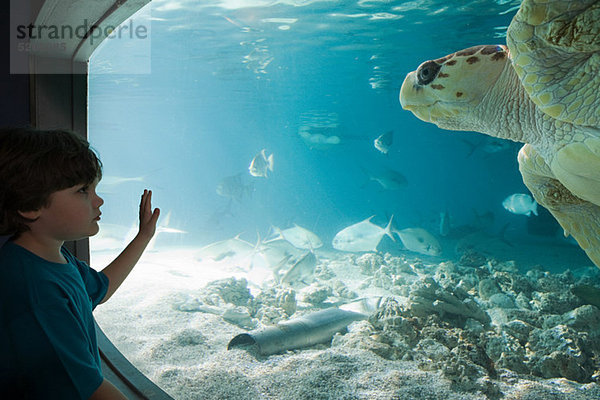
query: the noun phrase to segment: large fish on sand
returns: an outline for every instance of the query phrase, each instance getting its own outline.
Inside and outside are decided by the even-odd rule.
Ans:
[[[407,228],[396,232],[403,244],[408,250],[426,255],[435,256],[439,256],[441,253],[441,246],[438,240],[429,232],[422,228]]]
[[[240,234],[232,238],[220,241],[209,244],[200,249],[196,255],[196,259],[201,260],[209,259],[218,262],[231,257],[242,257],[244,258],[253,255],[256,246],[240,238]]]
[[[252,160],[250,164],[249,169],[250,174],[256,177],[268,177],[268,171],[274,171],[274,164],[273,153],[268,156],[266,154],[266,149],[262,149]]]
[[[394,239],[391,230],[393,215],[385,229],[369,221],[374,217],[372,216],[360,222],[347,227],[338,232],[335,236],[332,243],[333,247],[338,250],[353,252],[361,252],[376,251],[376,248],[384,235],[388,235],[393,241]]]

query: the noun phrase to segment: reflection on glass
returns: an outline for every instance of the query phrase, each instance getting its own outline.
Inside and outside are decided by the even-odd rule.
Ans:
[[[152,28],[150,73],[118,74],[118,65],[136,63],[129,46],[118,40],[104,41],[89,63],[89,138],[104,162],[104,176],[98,190],[105,200],[100,234],[91,239],[93,265],[103,265],[115,256],[135,233],[138,195],[145,188],[153,189],[153,202],[163,210],[155,240],[118,293],[95,313],[98,321],[120,350],[144,373],[177,399],[343,399],[390,398],[415,391],[412,398],[458,398],[459,392],[470,398],[543,391],[543,378],[564,377],[583,384],[598,378],[592,364],[600,349],[585,345],[587,314],[597,315],[597,270],[577,246],[560,238],[556,221],[541,208],[537,217],[510,213],[501,204],[512,193],[527,193],[515,162],[519,145],[469,132],[445,132],[420,121],[399,106],[398,93],[405,76],[423,62],[478,44],[504,44],[506,29],[521,2],[482,0],[452,4],[436,0],[410,1],[154,1],[141,11]],[[308,318],[300,333],[321,344],[303,347],[287,332],[273,355],[255,331],[276,324],[301,322]],[[327,314],[319,320],[313,313],[334,308],[354,312],[354,316]],[[328,329],[341,330],[348,326],[346,335],[323,334]],[[561,367],[564,354],[572,367]]]

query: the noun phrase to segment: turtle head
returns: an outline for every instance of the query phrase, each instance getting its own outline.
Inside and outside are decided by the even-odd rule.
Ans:
[[[495,84],[504,69],[506,64],[510,63],[506,46],[500,45],[483,45],[468,48],[435,60],[426,61],[419,66],[417,70],[409,73],[403,82],[400,92],[400,103],[404,109],[412,111],[419,119],[436,124],[439,128],[455,130],[474,130],[478,127],[477,116],[468,114],[475,110],[487,93]]]

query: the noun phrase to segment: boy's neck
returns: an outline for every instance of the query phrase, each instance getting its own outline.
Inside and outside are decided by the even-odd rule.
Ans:
[[[61,248],[64,242],[43,238],[39,238],[31,234],[31,232],[25,232],[13,241],[15,243],[36,255],[50,262],[63,264],[67,262],[61,252]]]

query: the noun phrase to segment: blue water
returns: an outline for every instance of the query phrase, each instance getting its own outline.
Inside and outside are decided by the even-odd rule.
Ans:
[[[466,142],[478,143],[486,137],[477,133],[444,131],[423,122],[399,107],[398,92],[405,75],[423,62],[473,45],[505,43],[504,33],[520,2],[503,0],[455,1],[233,1],[154,1],[141,12],[151,16],[151,73],[120,74],[110,69],[120,63],[135,65],[130,49],[123,40],[105,40],[91,59],[89,83],[89,138],[104,162],[104,176],[137,177],[141,180],[100,186],[104,198],[103,223],[128,226],[135,222],[139,195],[145,186],[154,190],[154,203],[163,210],[163,218],[170,212],[169,226],[189,233],[160,235],[159,244],[199,246],[240,233],[249,241],[268,234],[271,225],[286,227],[296,223],[319,234],[327,246],[338,230],[375,214],[374,222],[384,225],[393,213],[396,227],[422,226],[437,234],[439,212],[448,209],[454,226],[471,223],[476,213],[492,212],[496,217],[488,230],[497,231],[508,221],[513,235],[525,231],[525,216],[509,214],[500,202],[511,193],[526,193],[515,158],[519,145],[491,154],[478,148],[472,155]],[[326,149],[310,149],[297,133],[303,124],[316,124],[325,115],[331,127],[325,132],[341,137],[341,143]],[[225,177],[240,173],[245,185],[254,185],[254,192],[238,201],[217,195],[216,186]],[[390,169],[403,173],[409,184],[400,190],[385,190],[365,176],[364,170],[378,171]],[[263,148],[274,154],[275,168],[268,178],[256,178],[247,173],[251,159]],[[394,130],[394,143],[387,157],[374,149],[373,139],[389,130]]]

